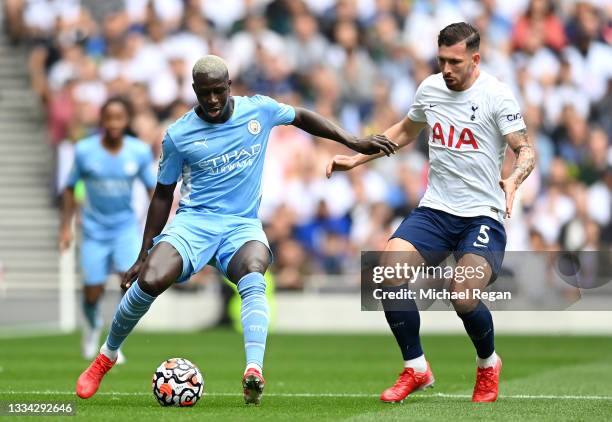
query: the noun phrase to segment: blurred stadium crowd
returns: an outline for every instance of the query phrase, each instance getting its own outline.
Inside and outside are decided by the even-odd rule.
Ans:
[[[494,0],[222,0],[4,0],[5,15],[12,40],[30,44],[29,68],[32,84],[46,107],[50,142],[57,149],[58,190],[70,166],[72,143],[96,130],[99,107],[111,94],[126,94],[134,105],[133,133],[152,146],[157,157],[165,128],[196,102],[191,87],[190,66],[205,53],[222,55],[229,65],[233,95],[265,94],[287,103],[306,106],[334,120],[355,134],[381,132],[407,112],[418,84],[436,69],[436,33],[448,23],[467,20],[481,31],[482,68],[509,84],[519,98],[530,136],[537,146],[538,165],[521,189],[513,217],[507,221],[508,250],[608,250],[612,241],[611,218],[612,166],[612,4],[606,1]],[[418,202],[427,184],[427,145],[423,138],[391,158],[384,158],[326,181],[324,168],[331,155],[349,152],[329,141],[316,140],[292,126],[276,128],[270,139],[265,172],[261,216],[276,257],[274,267],[278,288],[299,288],[308,274],[357,272],[360,250],[380,250],[397,224]],[[515,155],[509,150],[503,172],[509,172]]]

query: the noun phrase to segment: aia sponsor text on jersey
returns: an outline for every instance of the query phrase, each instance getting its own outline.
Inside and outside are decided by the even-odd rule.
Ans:
[[[437,122],[432,126],[432,142],[435,143],[437,142],[448,148],[461,150],[464,149],[471,149],[475,150],[479,149],[478,144],[472,132],[469,128],[455,128],[452,124],[446,132],[441,123]]]

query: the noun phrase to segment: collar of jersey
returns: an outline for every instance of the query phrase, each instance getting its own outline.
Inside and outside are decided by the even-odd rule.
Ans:
[[[196,119],[204,125],[208,127],[214,127],[223,125],[229,123],[233,121],[236,115],[238,103],[240,102],[240,96],[231,96],[230,99],[234,98],[234,106],[232,114],[228,120],[222,123],[212,123],[205,120],[198,116],[196,110],[197,105],[192,108],[195,120]]]
[[[445,84],[444,86],[448,92],[455,96],[459,96],[466,95],[472,91],[476,86],[476,85],[480,84],[483,79],[484,74],[483,73],[482,69],[481,68],[479,74],[477,78],[474,82],[468,89],[460,91],[455,91],[448,88],[447,88]]]

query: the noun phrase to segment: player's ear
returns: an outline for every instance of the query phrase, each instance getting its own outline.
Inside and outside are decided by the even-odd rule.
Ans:
[[[232,83],[232,80],[230,79],[228,79],[228,87],[230,87]]]
[[[480,62],[481,57],[479,51],[475,51],[472,55],[473,64],[478,65]]]

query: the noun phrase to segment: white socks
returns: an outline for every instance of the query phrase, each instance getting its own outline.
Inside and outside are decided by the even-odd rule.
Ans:
[[[427,363],[424,354],[414,359],[404,361],[404,368],[413,368],[416,373],[425,372],[427,369]],[[492,367],[497,363],[497,356],[495,352],[493,352],[492,355],[487,358],[483,359],[477,357],[477,364],[479,368],[483,368]]]
[[[495,352],[493,352],[492,355],[487,358],[483,359],[477,357],[477,364],[479,368],[483,368],[492,367],[497,363],[497,356]]]
[[[413,368],[416,373],[425,372],[427,369],[427,363],[424,354],[414,359],[404,361],[404,367],[407,368]]]
[[[263,371],[261,366],[256,363],[250,363],[246,366],[244,374],[245,373],[251,368],[253,368],[257,370],[260,374],[263,374]]]
[[[104,343],[100,349],[100,353],[106,356],[109,360],[114,361],[117,359],[118,355],[118,350],[110,350],[107,346],[105,341]]]

